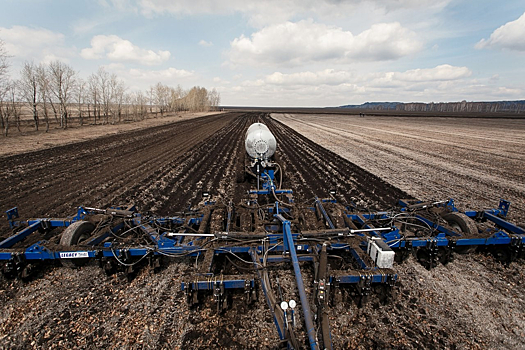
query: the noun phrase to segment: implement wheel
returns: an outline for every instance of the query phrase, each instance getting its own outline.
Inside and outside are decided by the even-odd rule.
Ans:
[[[474,221],[469,217],[463,213],[454,212],[443,215],[443,218],[454,230],[464,234],[472,236],[478,234],[478,229]],[[466,254],[474,252],[478,246],[456,246],[455,251],[460,254]]]
[[[60,244],[65,247],[76,246],[81,242],[89,238],[94,230],[96,226],[92,223],[87,221],[77,221],[66,228],[63,232],[60,240]],[[63,258],[65,259],[61,259],[62,264],[68,266],[73,267],[82,266],[86,264],[89,260],[89,258],[79,258],[67,259]]]

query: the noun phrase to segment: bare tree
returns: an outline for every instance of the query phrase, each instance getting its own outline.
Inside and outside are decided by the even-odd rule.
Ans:
[[[59,102],[61,114],[61,128],[67,128],[67,125],[69,113],[69,104],[71,100],[76,81],[76,72],[68,65],[59,61],[54,61],[49,64],[50,81],[52,89],[50,89]]]
[[[209,110],[209,106],[208,93],[206,89],[202,87],[196,86],[189,91],[185,99],[187,100],[188,109],[193,112],[205,111]]]
[[[159,82],[153,88],[154,96],[154,100],[160,112],[161,116],[163,116],[164,112],[168,111],[171,104],[171,89],[170,87]]]
[[[118,119],[118,122],[121,122],[122,118],[122,109],[126,99],[126,89],[127,89],[124,82],[120,80],[117,80],[117,83],[114,89],[115,102]]]
[[[186,96],[186,92],[182,89],[180,85],[179,85],[175,88],[171,88],[170,93],[170,103],[172,110],[177,112],[185,110],[184,103],[184,97]]]
[[[46,124],[46,132],[48,132],[50,124],[49,122],[48,107],[48,103],[50,95],[49,86],[49,77],[47,69],[44,64],[40,64],[36,69],[36,74],[39,92],[41,99],[42,110],[44,115],[44,120]]]
[[[59,110],[58,109],[59,107],[56,100],[55,95],[52,91],[53,87],[51,79],[51,73],[49,68],[47,65],[41,64],[39,67],[39,81],[41,85],[42,91],[45,91],[45,96],[44,100],[47,101],[46,108],[48,103],[53,112],[54,118],[56,123],[59,124],[58,114]]]
[[[9,63],[8,60],[9,56],[2,40],[0,40],[0,86],[4,86],[8,85],[8,81],[7,79],[9,67]]]
[[[140,120],[144,119],[147,113],[147,98],[144,93],[140,92],[138,92],[136,96],[136,103],[138,107],[138,115]]]
[[[77,80],[75,92],[78,112],[79,118],[79,125],[82,126],[83,124],[83,116],[82,111],[84,104],[85,106],[86,94],[86,83],[83,79],[79,78]]]
[[[19,81],[13,81],[10,85],[8,92],[9,102],[9,111],[10,115],[14,118],[17,129],[20,133],[20,126],[21,104],[19,103],[20,97]]]
[[[21,106],[18,101],[20,97],[19,94],[18,82],[8,81],[3,83],[5,88],[0,96],[0,119],[2,119],[2,123],[3,133],[6,138],[8,135],[10,124],[10,118],[13,117],[15,121],[18,131],[20,131],[20,120]]]
[[[214,87],[208,94],[209,105],[210,105],[212,109],[217,110],[219,105],[220,105],[220,94]]]
[[[10,84],[8,77],[9,64],[8,59],[8,55],[6,50],[4,46],[4,42],[0,39],[0,125],[3,131],[4,130],[6,131],[4,133],[7,137],[7,133],[9,121],[9,115],[7,112],[7,104],[8,106],[7,98],[9,90]]]
[[[6,137],[9,126],[9,122],[8,103],[7,98],[9,90],[9,84],[7,81],[3,80],[1,81],[0,90],[0,125],[2,129],[2,132]]]
[[[96,126],[97,122],[97,111],[98,113],[98,117],[100,120],[100,86],[99,82],[98,75],[93,73],[94,74],[91,74],[88,80],[89,97],[88,101],[92,101],[94,109],[93,115],[94,113],[94,123]],[[89,116],[89,107],[88,105],[88,118]]]
[[[126,115],[132,115],[133,120],[143,120],[147,115],[160,112],[162,117],[166,112],[181,111],[205,111],[218,106],[220,102],[220,95],[215,89],[209,91],[202,87],[196,86],[189,90],[183,90],[179,85],[175,88],[165,85],[160,82],[143,92],[126,93],[127,88],[122,80],[115,74],[110,74],[102,67],[85,81],[79,78],[71,66],[59,61],[53,61],[47,65],[41,64],[37,66],[32,62],[26,62],[20,73],[21,78],[16,84],[10,81],[8,75],[9,62],[4,43],[0,39],[0,122],[6,136],[9,129],[9,119],[14,118],[17,126],[20,130],[21,101],[27,104],[31,109],[36,131],[40,126],[40,119],[43,115],[46,125],[46,132],[50,129],[49,106],[53,112],[57,123],[63,128],[67,128],[71,110],[76,105],[79,117],[79,124],[83,126],[86,110],[89,123],[93,111],[94,124],[103,117],[103,124],[112,123],[122,122]]]
[[[122,107],[123,121],[130,121],[129,116],[131,116],[133,112],[133,94],[131,93],[124,92],[123,94],[122,103]]]
[[[100,100],[103,108],[104,124],[109,123],[109,118],[111,98],[110,83],[111,78],[109,73],[102,67],[100,67],[97,72],[96,77],[97,75],[97,80],[99,91]],[[99,118],[100,116],[100,109],[99,111]]]
[[[154,99],[155,95],[154,88],[153,86],[150,86],[149,93],[149,104],[150,114],[154,113],[153,112],[153,107]]]
[[[124,96],[126,88],[123,81],[117,78],[116,74],[111,74],[108,84],[109,90],[109,104],[111,105],[112,123],[120,122],[122,117],[122,107],[124,100]]]
[[[32,111],[35,129],[38,131],[39,125],[39,121],[38,108],[41,101],[40,91],[39,87],[38,80],[37,66],[32,62],[25,62],[23,67],[20,73],[20,92],[23,100],[29,107]]]
[[[139,110],[139,106],[138,99],[139,101],[138,95],[142,93],[140,91],[138,92],[131,92],[127,94],[128,98],[128,104],[130,107],[130,114],[132,118],[133,121],[141,120]]]

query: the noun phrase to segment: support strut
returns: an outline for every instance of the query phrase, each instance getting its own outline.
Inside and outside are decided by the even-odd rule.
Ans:
[[[301,303],[310,346],[312,350],[319,350],[319,345],[317,341],[316,333],[308,300],[306,294],[303,280],[300,268],[299,261],[297,256],[293,239],[291,232],[291,223],[280,214],[276,214],[275,217],[282,223],[283,229],[283,238],[287,244],[292,261]]]

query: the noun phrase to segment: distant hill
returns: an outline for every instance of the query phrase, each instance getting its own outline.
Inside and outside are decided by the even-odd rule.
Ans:
[[[418,112],[483,112],[488,113],[507,112],[520,113],[525,112],[525,100],[509,101],[479,102],[468,102],[464,100],[460,102],[419,103],[383,102],[367,102],[360,105],[344,105],[337,108],[384,110],[392,110]]]
[[[338,107],[339,108],[345,108],[364,109],[391,109],[395,110],[397,106],[398,105],[403,103],[400,102],[367,102],[360,105],[346,105]]]

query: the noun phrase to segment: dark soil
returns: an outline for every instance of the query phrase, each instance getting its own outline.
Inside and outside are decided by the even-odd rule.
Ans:
[[[407,194],[300,135],[293,130],[261,114],[239,112],[193,119],[163,126],[0,159],[4,195],[0,200],[0,208],[7,209],[17,205],[23,217],[74,215],[77,205],[100,207],[135,203],[140,211],[161,215],[173,214],[199,202],[201,191],[211,191],[215,198],[240,200],[249,184],[235,181],[244,155],[243,135],[252,122],[263,120],[276,136],[282,163],[286,164],[286,187],[294,189],[296,201],[306,203],[316,196],[326,197],[330,189],[337,189],[341,201],[372,210],[389,208],[399,198]],[[178,260],[156,274],[146,267],[130,282],[121,274],[107,276],[94,263],[77,270],[53,266],[45,268],[31,281],[10,280],[0,277],[0,348],[163,348],[200,349],[219,348],[254,349],[278,347],[279,339],[264,297],[260,290],[256,304],[247,305],[240,296],[233,296],[233,306],[222,315],[216,314],[212,298],[192,310],[187,307],[180,283],[194,272],[193,260]],[[457,256],[455,262],[427,271],[412,258],[396,267],[400,281],[391,300],[385,304],[373,299],[360,309],[345,293],[337,295],[330,311],[333,345],[337,348],[522,348],[525,342],[525,281],[522,262],[505,267],[486,255],[475,254],[471,256]],[[291,268],[277,271],[288,297],[297,298]],[[312,284],[311,266],[303,265],[306,287]],[[0,227],[1,236],[7,236],[9,231],[4,221]]]

